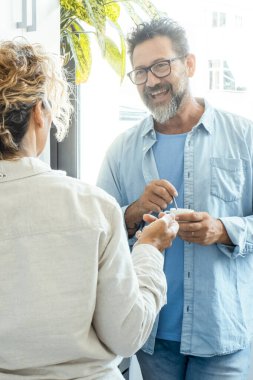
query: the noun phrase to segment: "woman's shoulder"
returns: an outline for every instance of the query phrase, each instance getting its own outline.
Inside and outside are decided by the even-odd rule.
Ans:
[[[115,207],[119,207],[115,199],[105,191],[97,186],[92,184],[87,183],[81,180],[67,175],[63,172],[53,170],[48,176],[48,184],[50,189],[50,193],[58,194],[58,198],[66,199],[70,202],[77,206],[85,205],[90,208],[108,209],[114,209]]]

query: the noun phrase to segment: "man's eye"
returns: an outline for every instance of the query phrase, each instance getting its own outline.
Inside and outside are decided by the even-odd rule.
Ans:
[[[161,62],[159,63],[158,63],[152,68],[156,70],[160,70],[167,69],[169,67],[169,63],[167,62]]]
[[[135,77],[138,77],[136,78],[141,77],[144,75],[145,71],[146,70],[139,70],[135,71]]]

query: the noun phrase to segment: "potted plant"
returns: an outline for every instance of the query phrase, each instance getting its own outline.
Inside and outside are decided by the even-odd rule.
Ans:
[[[75,78],[76,84],[85,83],[89,77],[92,63],[92,51],[91,36],[94,35],[101,51],[102,55],[120,77],[122,81],[125,75],[126,57],[126,45],[124,32],[120,22],[120,15],[125,12],[132,20],[136,25],[142,21],[143,16],[154,17],[159,16],[159,12],[150,0],[60,0],[61,10],[61,52],[64,57],[64,63],[66,64],[73,58],[75,66]],[[110,36],[110,29],[116,30],[117,41]]]

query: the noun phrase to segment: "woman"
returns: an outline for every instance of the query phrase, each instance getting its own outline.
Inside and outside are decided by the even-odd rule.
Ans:
[[[62,379],[122,379],[117,367],[121,360],[121,356],[130,356],[140,348],[149,335],[156,315],[165,302],[166,284],[163,272],[163,251],[175,237],[179,225],[167,214],[146,227],[139,235],[138,242],[130,255],[120,209],[114,200],[100,189],[87,185],[76,179],[68,177],[62,171],[55,171],[37,158],[44,149],[52,122],[56,125],[58,140],[62,140],[66,133],[70,114],[70,105],[68,95],[68,86],[58,64],[40,46],[19,42],[1,42],[0,47],[0,211],[1,215],[0,268],[0,339],[2,348],[0,358],[0,379]],[[150,222],[156,218],[146,215],[145,220]]]

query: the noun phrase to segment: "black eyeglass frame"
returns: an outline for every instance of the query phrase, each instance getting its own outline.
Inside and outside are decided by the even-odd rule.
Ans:
[[[157,78],[163,78],[170,75],[171,73],[171,62],[181,59],[185,58],[187,56],[185,55],[177,57],[175,57],[170,59],[164,60],[154,63],[151,65],[150,66],[137,69],[135,69],[127,73],[127,75],[133,84],[137,85],[141,85],[146,83],[148,79],[148,74],[146,77],[145,81],[144,81],[140,83],[135,83],[131,77],[132,73],[133,73],[136,71],[142,70],[146,72],[146,75],[149,71]],[[165,75],[158,75],[153,72],[152,69],[154,66],[158,65],[164,62],[165,62],[169,64],[169,69],[170,67],[169,73]]]

